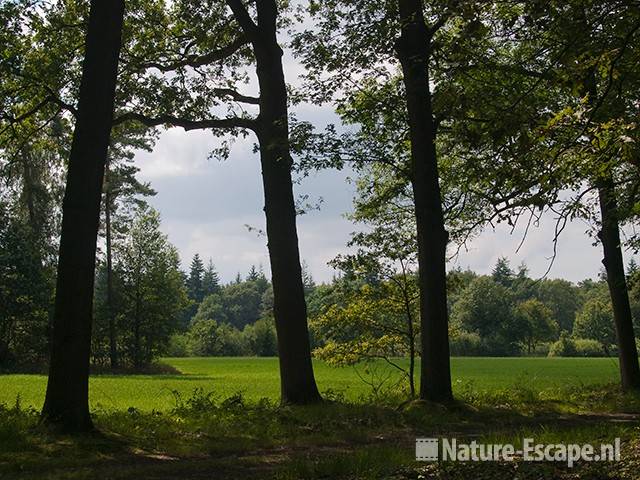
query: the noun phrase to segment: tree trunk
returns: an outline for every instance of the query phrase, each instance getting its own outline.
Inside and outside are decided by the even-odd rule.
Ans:
[[[410,297],[409,296],[406,278],[407,274],[403,267],[403,283],[400,287],[402,292],[407,324],[407,339],[409,343],[409,350],[410,360],[408,376],[409,378],[410,395],[413,399],[415,396],[415,364],[416,346],[415,342],[416,338]]]
[[[134,366],[137,371],[142,367],[141,343],[141,297],[140,278],[141,274],[139,271],[136,286],[136,294],[134,316]],[[142,261],[141,257],[138,261]]]
[[[29,147],[25,145],[21,157],[23,169],[23,193],[24,199],[27,209],[30,229],[34,239],[41,241],[42,239],[42,232],[37,218],[34,195],[34,178],[33,180],[31,161],[32,163],[31,153]]]
[[[598,182],[598,190],[602,225],[599,236],[603,246],[604,257],[603,261],[606,271],[609,290],[612,303],[617,340],[620,372],[622,388],[626,390],[633,389],[640,389],[640,369],[627,287],[617,214],[617,206],[614,182],[609,172],[605,178]]]
[[[109,163],[108,159],[105,171],[106,180],[105,199],[105,231],[106,253],[107,270],[106,275],[106,281],[107,287],[106,298],[108,322],[110,355],[110,366],[113,371],[119,367],[118,363],[116,337],[115,313],[113,303],[113,275],[112,252],[111,217],[112,201],[113,203],[109,174],[110,176]]]
[[[73,432],[91,430],[92,424],[88,407],[88,386],[96,244],[99,225],[102,186],[113,116],[117,69],[124,13],[124,0],[101,1],[91,0],[90,11],[77,116],[70,156],[63,210],[63,217],[60,244],[49,378],[42,415],[43,421]]]
[[[627,287],[619,228],[618,210],[614,179],[609,166],[605,165],[605,170],[600,178],[596,178],[595,185],[598,189],[598,193],[601,216],[601,229],[598,235],[603,247],[603,258],[602,262],[606,270],[608,287],[612,304],[618,349],[619,363],[621,378],[621,385],[624,390],[635,389],[640,389],[640,369],[630,304]],[[594,102],[598,95],[595,71],[592,67],[588,72],[585,82],[585,91],[589,105],[594,109]],[[590,31],[583,9],[582,14],[584,19],[585,31]]]
[[[299,253],[296,223],[296,213],[291,173],[292,161],[289,148],[287,93],[282,64],[282,51],[277,41],[276,30],[277,8],[275,0],[265,0],[256,3],[258,15],[258,34],[253,43],[257,64],[257,73],[260,90],[260,123],[257,133],[259,139],[265,203],[266,226],[274,295],[274,314],[277,332],[281,382],[281,399],[283,403],[302,404],[317,402],[321,400],[315,381],[311,359],[306,306]]]
[[[428,69],[430,35],[424,20],[421,0],[400,0],[399,4],[402,33],[396,44],[397,54],[402,65],[410,127],[412,183],[417,227],[422,351],[420,398],[438,402],[448,402],[452,400],[448,333],[448,320],[446,282],[446,249],[448,237],[444,224],[435,142],[435,127],[433,119]]]

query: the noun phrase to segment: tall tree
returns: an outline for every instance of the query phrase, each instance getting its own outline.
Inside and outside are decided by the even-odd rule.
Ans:
[[[452,399],[448,329],[448,314],[446,284],[446,254],[448,234],[445,228],[436,152],[436,132],[429,81],[429,61],[432,36],[440,26],[427,27],[424,17],[422,0],[399,0],[399,19],[401,27],[401,34],[396,44],[396,50],[402,67],[408,113],[411,145],[411,177],[416,219],[419,273],[422,359],[420,397],[434,401],[448,401]]]
[[[110,361],[111,368],[116,369],[119,365],[118,359],[116,317],[114,301],[113,272],[113,243],[118,233],[113,231],[114,222],[124,224],[126,220],[116,218],[119,206],[127,208],[136,204],[140,206],[141,197],[156,195],[149,183],[142,183],[135,177],[140,169],[132,164],[136,149],[152,150],[153,141],[145,128],[128,126],[127,130],[121,127],[114,130],[111,135],[110,150],[106,165],[103,189],[104,197],[104,228],[106,271],[106,294],[105,299],[108,322]]]
[[[101,192],[114,111],[116,80],[124,14],[124,0],[108,2],[93,0],[90,7],[76,121],[71,150],[63,208],[63,212],[49,376],[42,417],[45,422],[57,425],[68,431],[85,431],[93,428],[88,406],[88,383],[96,245],[99,224]]]
[[[186,36],[178,36],[177,40],[186,46],[178,59],[172,58],[174,49],[169,54],[161,50],[159,61],[144,61],[132,66],[137,69],[156,68],[164,72],[175,71],[181,76],[186,68],[198,69],[209,66],[212,74],[207,80],[219,80],[230,86],[236,80],[244,78],[245,74],[238,71],[237,66],[254,62],[260,93],[259,97],[244,95],[232,88],[196,84],[202,91],[192,110],[187,112],[192,93],[183,91],[174,95],[175,81],[168,86],[167,103],[151,106],[151,114],[135,112],[122,115],[118,121],[137,120],[148,126],[169,125],[182,127],[187,130],[207,128],[235,132],[239,129],[253,131],[258,138],[264,192],[266,225],[274,294],[274,315],[278,337],[282,402],[300,404],[316,402],[320,399],[313,372],[296,224],[296,210],[293,192],[292,169],[293,162],[289,137],[288,96],[282,62],[283,51],[278,42],[279,2],[271,0],[245,4],[242,0],[227,0],[226,5],[232,10],[232,18],[225,14],[219,2],[211,2],[207,12],[189,2],[176,4],[174,11],[178,13],[176,29],[186,29]],[[244,107],[239,115],[222,118],[211,118],[211,109],[201,107],[217,106],[224,99],[246,105],[257,105],[260,114],[255,118],[247,117]],[[218,41],[207,35],[216,35],[229,42],[217,49]],[[231,78],[224,78],[224,60],[231,71]],[[150,45],[145,53],[155,58],[153,49]],[[220,31],[212,30],[205,20],[218,27]],[[198,13],[196,17],[191,11],[194,7]],[[185,53],[199,50],[201,54]],[[188,17],[193,25],[183,21]]]
[[[287,92],[282,62],[283,51],[278,43],[277,34],[278,8],[276,0],[265,0],[256,3],[257,23],[252,21],[246,9],[240,0],[227,0],[229,5],[246,35],[250,38],[256,58],[256,69],[260,91],[260,125],[256,132],[259,140],[265,197],[265,210],[274,296],[274,315],[278,337],[278,349],[280,361],[281,389],[282,401],[296,404],[318,402],[320,398],[313,373],[307,321],[307,311],[304,293],[296,224],[296,212],[291,172],[293,162],[290,151],[289,138]]]
[[[581,217],[591,221],[602,247],[617,333],[622,388],[640,389],[640,370],[624,269],[620,225],[634,217],[639,181],[637,164],[637,110],[639,78],[636,67],[640,53],[636,36],[640,33],[640,10],[637,5],[622,0],[603,3],[589,0],[567,1],[514,2],[513,8],[503,10],[497,2],[493,12],[501,11],[492,27],[499,29],[486,36],[488,47],[484,53],[464,62],[449,79],[466,98],[460,108],[457,140],[460,145],[477,144],[466,154],[471,160],[466,171],[478,170],[470,178],[483,180],[475,187],[493,197],[493,203],[504,211],[511,209],[510,224],[525,215],[532,224],[548,206],[558,216],[555,241],[571,218]],[[510,48],[503,48],[491,42],[504,42],[505,37],[510,39]],[[530,214],[522,215],[524,208],[530,209]]]
[[[273,281],[275,321],[279,336],[282,396],[284,402],[303,403],[318,401],[320,397],[313,374],[297,238],[296,215],[291,174],[292,161],[290,149],[286,85],[282,65],[282,51],[277,39],[278,27],[285,23],[277,11],[281,3],[274,0],[246,3],[240,0],[216,1],[181,0],[176,2],[146,2],[131,5],[132,14],[127,17],[127,32],[118,92],[118,106],[136,105],[135,111],[123,112],[114,121],[117,125],[136,120],[147,126],[171,125],[189,130],[210,129],[235,135],[253,131],[258,138],[263,177],[268,244]],[[75,110],[69,103],[69,88],[50,88],[47,72],[36,69],[36,81],[31,83],[38,100],[44,106],[54,105],[69,111]],[[260,97],[245,95],[236,89],[248,80],[247,67],[254,64],[260,90]],[[75,4],[59,5],[65,26],[72,22]],[[62,78],[69,69],[62,59],[63,66],[53,70]],[[217,116],[222,103],[228,107],[226,116]],[[55,58],[76,58],[71,51],[66,57],[59,55]],[[250,110],[257,107],[259,115],[252,117]],[[224,145],[219,152],[226,153]]]
[[[122,320],[120,327],[127,362],[138,370],[147,365],[166,347],[169,337],[178,327],[182,309],[187,304],[186,292],[179,267],[179,259],[176,248],[168,242],[167,236],[160,231],[160,215],[145,204],[135,210],[130,229],[125,234],[123,241],[115,247],[115,273],[121,286],[122,309],[119,313]]]
[[[197,304],[201,303],[205,295],[204,292],[203,282],[205,271],[204,264],[199,256],[196,252],[191,262],[189,274],[187,280],[187,286],[189,297],[192,300]]]
[[[204,297],[220,292],[220,284],[219,275],[211,259],[210,259],[207,266],[206,270],[204,271],[202,284],[203,284]]]
[[[445,0],[432,2],[407,1],[388,2],[332,0],[327,2],[310,2],[309,12],[314,17],[314,26],[295,38],[294,43],[308,69],[306,94],[314,101],[334,101],[343,120],[359,127],[356,135],[337,135],[335,127],[319,135],[308,135],[309,128],[301,130],[301,140],[311,136],[311,159],[321,167],[352,161],[357,165],[379,162],[388,166],[387,191],[378,197],[378,201],[410,200],[409,221],[415,225],[418,242],[421,300],[422,349],[421,397],[446,402],[452,398],[449,363],[445,263],[446,248],[450,240],[457,239],[457,231],[450,232],[462,211],[477,211],[475,218],[470,215],[468,232],[485,223],[484,201],[475,201],[464,180],[461,168],[447,168],[450,190],[442,189],[440,176],[450,159],[437,153],[436,142],[442,130],[437,127],[449,118],[450,103],[460,101],[448,91],[446,82],[435,82],[434,70],[443,71],[460,61],[455,54],[467,38],[477,39],[471,26],[478,23],[476,18],[477,2],[454,2]],[[381,177],[363,177],[373,183]],[[449,213],[445,229],[445,213]]]

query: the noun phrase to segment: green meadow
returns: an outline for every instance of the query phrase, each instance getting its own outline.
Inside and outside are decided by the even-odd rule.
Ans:
[[[197,388],[223,399],[239,392],[248,400],[266,398],[277,400],[279,393],[278,363],[276,358],[166,358],[161,361],[180,373],[149,375],[92,375],[90,382],[90,402],[93,410],[122,410],[132,407],[144,411],[168,411],[176,405],[176,392],[183,397],[190,397]],[[596,385],[613,384],[618,380],[617,360],[606,358],[474,358],[452,358],[453,392],[464,397],[503,390],[526,390],[551,398],[562,395],[564,388]],[[386,378],[382,388],[390,387],[398,377],[393,368],[381,363],[374,364],[373,368],[357,367],[335,368],[316,360],[314,366],[320,390],[343,396],[346,400],[356,401],[368,398],[373,390],[367,382],[380,383]],[[40,408],[43,402],[47,376],[11,374],[0,376],[0,404],[14,405],[18,398],[22,406]]]

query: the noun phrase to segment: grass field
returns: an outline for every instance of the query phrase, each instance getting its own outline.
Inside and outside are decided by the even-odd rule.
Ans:
[[[281,406],[278,402],[278,364],[275,358],[175,358],[162,360],[180,373],[160,375],[93,375],[90,393],[96,432],[77,436],[63,435],[38,422],[47,377],[40,375],[0,375],[0,479],[5,480],[90,480],[97,478],[115,480],[189,479],[204,478],[291,480],[390,480],[491,478],[497,480],[552,478],[559,479],[637,480],[640,469],[640,395],[620,391],[616,361],[609,359],[522,358],[454,358],[452,364],[455,393],[458,401],[446,406],[411,400],[392,391],[372,398],[371,389],[361,378],[365,372],[351,368],[333,368],[321,362],[314,363],[319,385],[327,398],[352,400],[328,402],[305,406]],[[492,443],[518,443],[525,437],[546,443],[610,443],[615,437],[622,440],[622,462],[579,463],[574,469],[553,463],[519,462],[443,462],[424,464],[415,461],[415,438],[453,437]],[[372,368],[383,375],[392,369],[379,362]],[[20,409],[14,406],[19,395]],[[275,401],[256,401],[265,397]],[[180,392],[178,401],[172,391]]]
[[[213,392],[222,399],[240,391],[249,401],[265,397],[277,400],[279,393],[278,362],[276,358],[167,358],[162,361],[174,367],[182,374],[170,375],[93,375],[90,384],[90,402],[93,410],[120,410],[132,407],[145,411],[167,411],[175,405],[174,390],[187,397],[199,388],[206,392]],[[452,369],[455,394],[466,396],[504,389],[525,389],[550,396],[562,394],[562,389],[568,386],[595,385],[618,382],[617,360],[602,358],[453,358]],[[18,397],[22,406],[42,407],[47,378],[42,375],[0,375],[0,404],[13,405]],[[356,400],[370,394],[371,388],[363,382],[354,368],[334,368],[316,360],[314,366],[320,390],[324,392],[328,390],[343,394],[347,400]],[[379,373],[387,368],[380,364]],[[366,375],[360,366],[360,375]]]

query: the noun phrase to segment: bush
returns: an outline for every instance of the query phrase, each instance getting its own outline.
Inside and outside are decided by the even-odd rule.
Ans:
[[[277,339],[275,327],[272,320],[265,318],[259,320],[255,323],[245,327],[242,333],[248,349],[252,355],[259,356],[273,356],[277,355]]]
[[[608,356],[606,353],[602,343],[592,339],[584,339],[575,339],[574,342],[576,349],[576,355],[582,357],[603,357]]]
[[[548,354],[549,357],[573,357],[577,356],[577,350],[575,342],[568,334],[567,332],[562,332],[560,339],[552,344]]]
[[[169,342],[166,353],[167,356],[172,357],[186,357],[190,355],[189,346],[189,339],[187,334],[175,334],[170,337]]]
[[[450,339],[450,351],[452,356],[479,356],[484,354],[484,349],[481,338],[477,333],[462,332]]]

